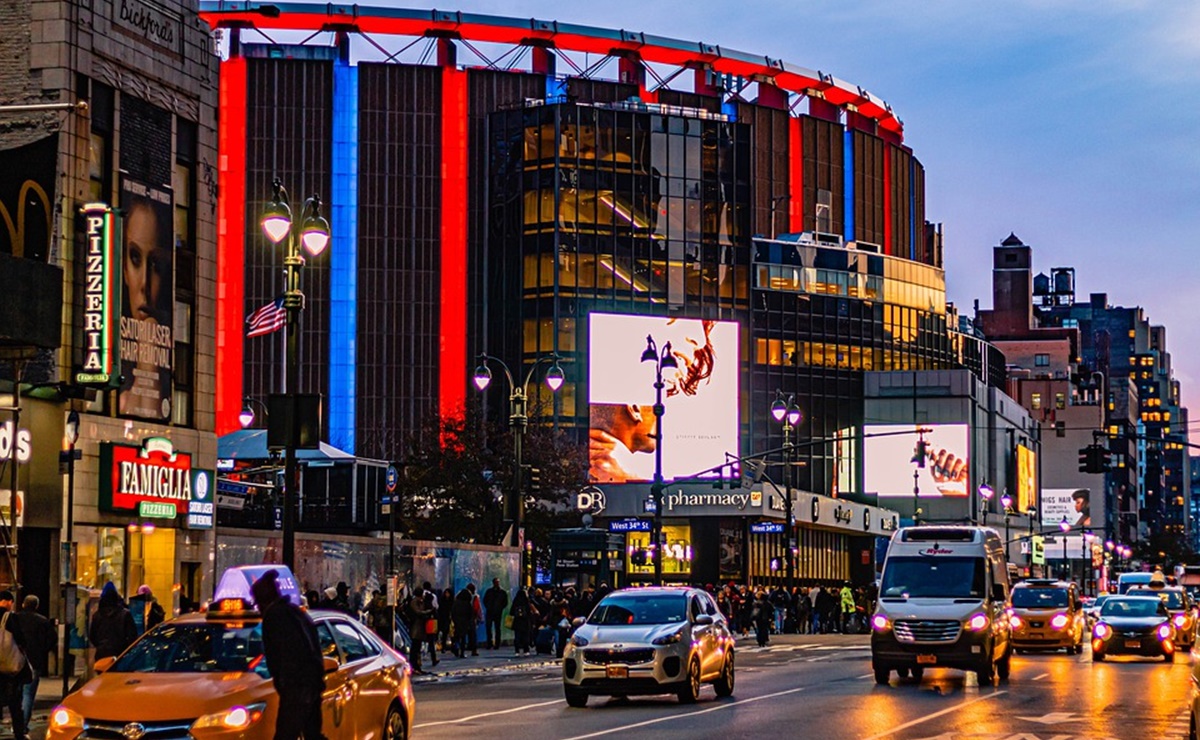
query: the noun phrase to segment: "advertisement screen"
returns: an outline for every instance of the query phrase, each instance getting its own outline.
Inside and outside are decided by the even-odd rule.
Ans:
[[[647,347],[647,335],[653,338],[660,358],[669,343],[677,368],[663,368],[662,471],[666,481],[725,463],[725,453],[738,454],[738,323],[594,313],[589,318],[589,397],[590,423],[589,442],[590,478],[597,483],[643,482],[653,480],[655,465],[655,386],[657,362],[640,360]]]
[[[1015,512],[1025,512],[1032,506],[1037,506],[1036,496],[1038,490],[1036,453],[1023,445],[1017,445],[1016,450],[1016,461],[1017,469],[1016,473],[1017,495],[1015,503]]]
[[[925,467],[918,467],[913,461],[918,440],[917,425],[869,425],[865,427],[865,435],[887,434],[889,436],[865,436],[863,445],[864,465],[864,491],[884,497],[912,496],[914,488],[913,470],[917,471],[916,483],[921,498],[962,497],[967,495],[969,470],[968,443],[968,426],[964,424],[923,424],[918,427],[928,430],[922,437],[926,443]]]
[[[1091,504],[1091,491],[1086,488],[1069,488],[1067,489],[1049,489],[1042,491],[1041,521],[1044,528],[1058,527],[1065,516],[1072,528],[1092,527]]]

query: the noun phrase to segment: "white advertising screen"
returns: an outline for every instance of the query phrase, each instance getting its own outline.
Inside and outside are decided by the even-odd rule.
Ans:
[[[662,470],[666,481],[725,463],[725,453],[738,454],[738,323],[730,322],[593,313],[589,317],[589,400],[590,418],[589,451],[591,480],[600,483],[643,482],[653,480],[655,463],[655,362],[641,361],[649,336],[654,338],[660,357],[668,342],[678,367],[663,369]]]
[[[913,461],[916,446],[919,438],[916,425],[869,425],[865,427],[865,435],[887,434],[889,436],[865,436],[863,444],[864,466],[864,491],[884,497],[912,496],[914,487],[913,472],[917,471],[917,484],[921,498],[963,497],[967,495],[969,473],[968,426],[964,424],[923,424],[919,427],[928,430],[923,436],[926,443],[925,467],[919,468]]]
[[[1072,528],[1088,528],[1092,526],[1090,490],[1086,488],[1069,488],[1067,489],[1046,489],[1042,490],[1041,521],[1045,528],[1058,527],[1065,517]]]

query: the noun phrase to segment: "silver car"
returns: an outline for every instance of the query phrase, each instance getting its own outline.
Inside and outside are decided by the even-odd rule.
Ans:
[[[564,653],[563,672],[565,699],[571,707],[585,707],[590,695],[622,696],[673,693],[684,703],[696,702],[703,683],[712,683],[718,697],[730,697],[734,689],[734,637],[713,598],[701,589],[663,587],[630,589],[613,592],[602,599],[568,642]]]

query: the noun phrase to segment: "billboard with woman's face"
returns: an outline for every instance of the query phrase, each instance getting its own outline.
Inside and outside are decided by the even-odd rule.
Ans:
[[[678,367],[663,370],[662,471],[666,481],[725,463],[725,453],[738,454],[738,324],[731,322],[594,313],[589,318],[589,399],[590,419],[589,450],[591,480],[601,483],[641,482],[653,480],[655,461],[655,362],[641,362],[650,335],[654,340],[659,358],[668,345]]]

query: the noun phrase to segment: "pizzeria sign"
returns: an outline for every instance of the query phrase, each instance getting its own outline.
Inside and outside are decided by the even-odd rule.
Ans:
[[[99,506],[102,511],[117,513],[135,512],[141,516],[187,515],[193,498],[194,477],[206,471],[193,471],[191,454],[175,450],[170,440],[159,437],[145,439],[141,446],[106,443],[100,445],[101,476],[99,491]]]

